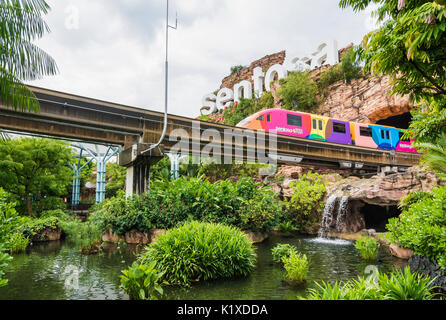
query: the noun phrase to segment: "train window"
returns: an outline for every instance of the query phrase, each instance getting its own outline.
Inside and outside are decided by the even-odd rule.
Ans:
[[[399,132],[399,135],[400,141],[409,142],[410,142],[410,138],[403,139],[404,132]]]
[[[384,130],[380,130],[381,134],[381,138],[384,139],[385,139],[385,135]]]
[[[264,116],[263,115],[261,116],[256,119],[256,120],[263,121],[264,120]]]
[[[323,130],[323,124],[322,120],[319,120],[319,130]]]
[[[361,136],[372,137],[372,129],[367,127],[360,127],[360,134]]]
[[[267,122],[271,122],[271,114],[267,114]]]
[[[342,123],[333,122],[333,131],[339,133],[346,134],[346,125]]]
[[[314,118],[312,122],[313,126],[314,127],[312,128],[317,130],[317,122]]]
[[[302,117],[300,116],[289,114],[287,114],[287,124],[291,126],[293,126],[302,127]]]
[[[386,137],[389,141],[390,137],[390,131],[388,130],[386,130]]]

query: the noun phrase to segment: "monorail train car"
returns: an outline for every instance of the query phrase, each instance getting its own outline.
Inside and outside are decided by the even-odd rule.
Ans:
[[[418,151],[412,145],[412,140],[401,139],[404,133],[402,129],[379,125],[358,123],[338,120],[327,117],[301,112],[297,112],[281,109],[269,109],[258,112],[241,121],[237,126],[250,129],[261,130],[274,133],[315,140],[331,142],[385,150],[393,150],[403,152],[415,153]]]

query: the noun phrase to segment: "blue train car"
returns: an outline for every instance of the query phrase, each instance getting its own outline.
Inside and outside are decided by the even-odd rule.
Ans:
[[[372,130],[372,137],[374,141],[380,149],[387,150],[394,150],[398,145],[400,140],[399,135],[399,129],[391,127],[375,125],[368,125]]]

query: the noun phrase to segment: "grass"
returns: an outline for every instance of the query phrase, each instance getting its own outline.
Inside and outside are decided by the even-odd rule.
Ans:
[[[306,255],[298,253],[292,252],[289,256],[283,258],[284,267],[287,273],[286,276],[286,280],[294,284],[302,284],[307,280],[309,268],[309,261]]]
[[[293,246],[288,244],[278,244],[271,250],[273,258],[273,261],[277,263],[283,263],[283,259],[288,257],[293,253],[297,254],[298,253],[297,248]]]
[[[376,260],[378,256],[380,244],[377,240],[369,236],[365,237],[363,237],[358,240],[355,242],[355,246],[358,250],[361,256],[364,260]]]
[[[148,246],[138,259],[140,263],[146,265],[154,264],[155,268],[164,274],[163,279],[173,285],[188,286],[195,281],[229,278],[248,275],[254,270],[256,261],[256,254],[251,242],[241,230],[235,227],[220,224],[195,222],[187,223],[180,227],[169,230],[165,233],[158,236],[156,241]]]

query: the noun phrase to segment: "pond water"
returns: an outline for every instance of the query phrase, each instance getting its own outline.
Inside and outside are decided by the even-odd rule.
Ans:
[[[376,265],[380,272],[389,272],[395,267],[403,267],[408,263],[393,257],[381,250],[378,262],[366,262],[361,259],[352,242],[343,240],[323,241],[310,237],[299,237],[287,238],[273,235],[263,243],[256,245],[258,257],[257,268],[248,278],[198,283],[187,289],[169,287],[165,289],[165,299],[200,300],[236,300],[240,299],[251,300],[295,299],[299,295],[304,295],[307,288],[313,286],[315,281],[324,280],[346,280],[364,274],[368,265]],[[31,246],[26,253],[16,255],[6,270],[6,276],[9,281],[9,285],[0,289],[0,299],[23,300],[57,300],[61,299],[90,300],[105,300],[128,299],[127,295],[119,287],[121,270],[127,268],[134,260],[142,247],[107,245],[101,255],[87,256],[81,255],[72,243],[66,242],[53,242]],[[308,282],[305,286],[298,288],[291,287],[282,281],[285,273],[283,267],[272,262],[271,249],[278,243],[288,243],[296,246],[300,252],[307,254],[311,262]]]

